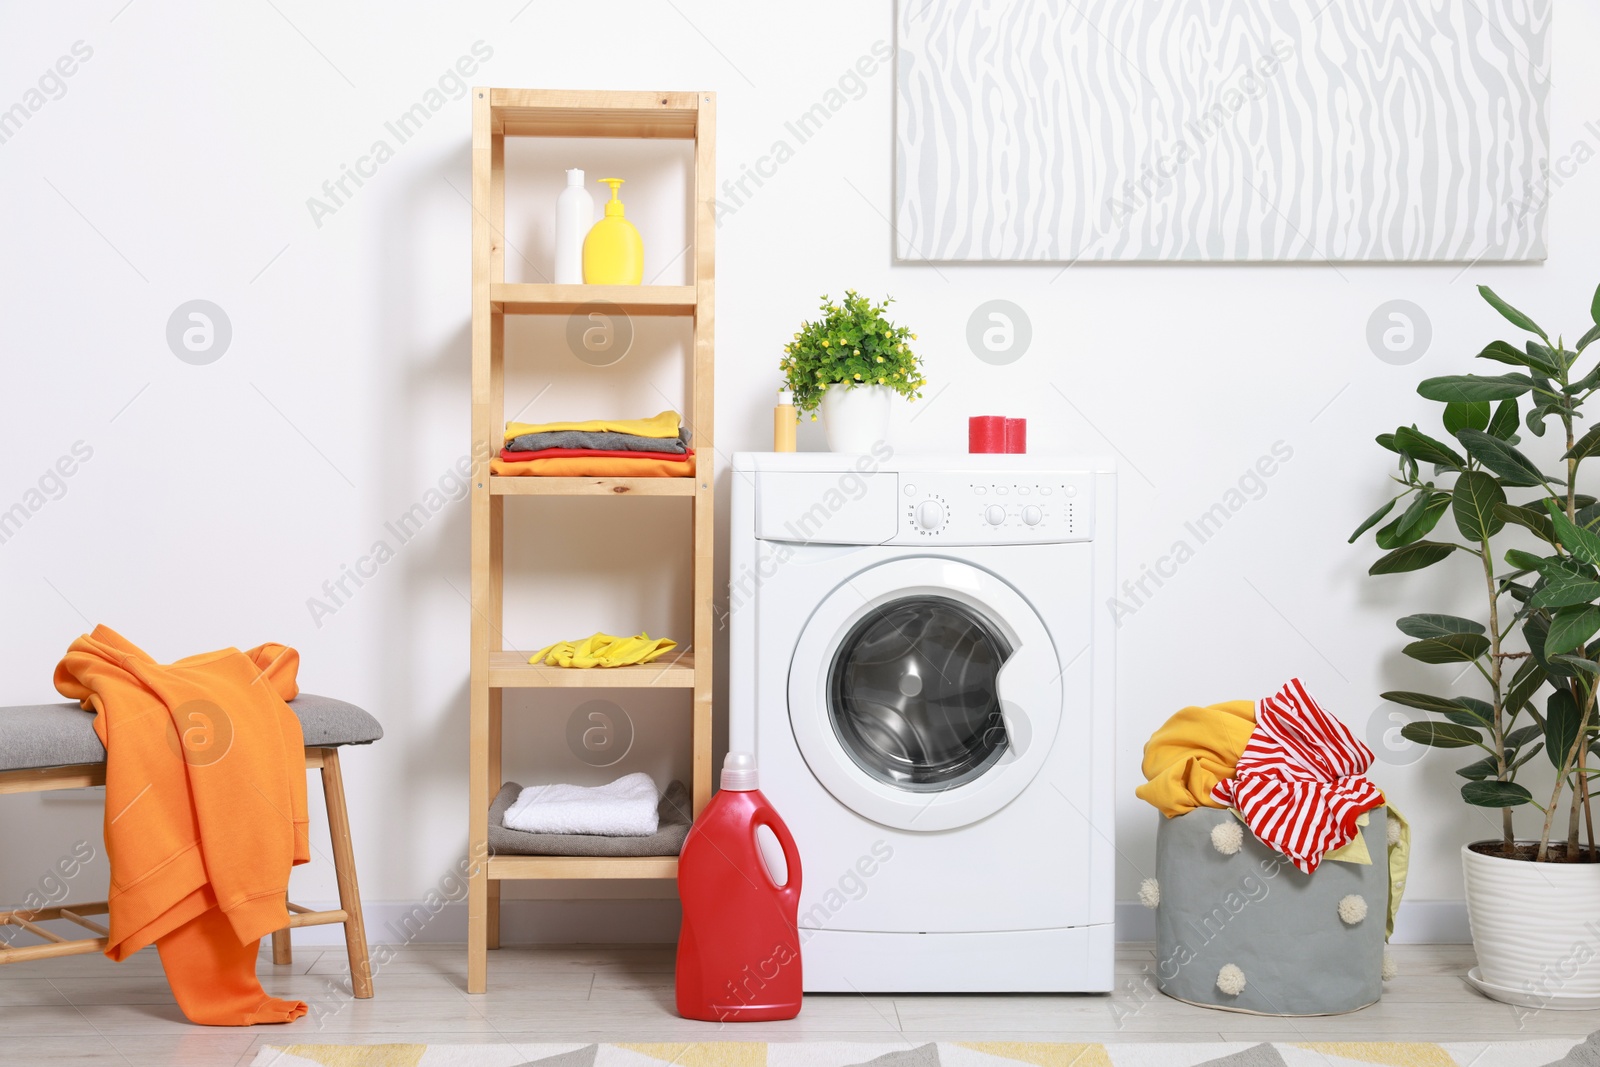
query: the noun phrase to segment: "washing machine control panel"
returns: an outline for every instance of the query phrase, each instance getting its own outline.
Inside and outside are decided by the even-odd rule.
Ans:
[[[898,533],[891,543],[1010,544],[1088,540],[1093,537],[1094,475],[1087,472],[976,472],[915,474],[903,471],[898,473],[901,516]]]

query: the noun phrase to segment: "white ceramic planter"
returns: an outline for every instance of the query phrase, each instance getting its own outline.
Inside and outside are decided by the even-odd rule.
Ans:
[[[1512,1003],[1553,1007],[1592,1007],[1600,994],[1600,863],[1534,863],[1484,855],[1464,846],[1462,851],[1466,897],[1478,965],[1474,984],[1488,995]]]
[[[832,384],[823,394],[820,406],[826,440],[831,453],[870,454],[877,445],[888,442],[894,390],[884,385],[854,385]]]

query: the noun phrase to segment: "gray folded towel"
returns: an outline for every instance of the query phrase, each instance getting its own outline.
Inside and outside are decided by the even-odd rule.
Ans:
[[[688,431],[681,428],[677,438],[658,438],[606,431],[587,431],[565,430],[524,434],[510,440],[504,447],[509,451],[536,451],[553,448],[656,452],[684,454],[687,448]]]

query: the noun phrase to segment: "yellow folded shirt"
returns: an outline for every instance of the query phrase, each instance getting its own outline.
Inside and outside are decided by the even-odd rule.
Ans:
[[[533,654],[530,658],[529,663],[572,668],[613,667],[650,663],[677,646],[672,639],[652,639],[645,633],[630,637],[619,637],[602,633],[597,633],[578,642],[557,642]]]
[[[677,412],[668,410],[648,419],[624,420],[603,419],[573,422],[556,422],[537,424],[511,422],[506,425],[505,439],[509,440],[526,434],[559,431],[610,432],[622,433],[645,437],[670,439],[678,437],[681,425],[681,417]]]

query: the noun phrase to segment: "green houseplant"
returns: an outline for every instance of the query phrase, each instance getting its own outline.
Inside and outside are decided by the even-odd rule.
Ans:
[[[876,304],[850,289],[839,303],[824,295],[820,307],[821,315],[816,321],[805,322],[784,349],[780,365],[799,412],[814,412],[820,405],[830,451],[868,453],[876,442],[887,440],[890,404],[896,394],[912,401],[920,397],[925,383],[920,359],[909,346],[917,338],[908,328],[891,323],[886,316],[889,298]]]
[[[1583,461],[1600,453],[1600,424],[1585,429],[1585,403],[1600,390],[1600,366],[1578,367],[1583,351],[1600,336],[1600,290],[1590,306],[1591,325],[1571,348],[1486,287],[1478,287],[1486,302],[1530,338],[1520,346],[1497,339],[1478,357],[1517,368],[1504,374],[1431,377],[1416,387],[1422,397],[1442,403],[1443,440],[1406,425],[1376,439],[1397,458],[1397,492],[1351,535],[1352,542],[1371,529],[1384,555],[1369,567],[1374,575],[1420,570],[1453,559],[1468,565],[1483,590],[1487,621],[1435,613],[1407,615],[1396,624],[1411,641],[1401,650],[1412,659],[1477,674],[1483,696],[1390,692],[1384,698],[1437,716],[1405,725],[1401,734],[1415,742],[1441,749],[1471,749],[1472,761],[1460,768],[1462,800],[1480,809],[1500,809],[1499,838],[1464,847],[1468,902],[1482,974],[1473,980],[1490,996],[1546,979],[1556,961],[1538,953],[1570,938],[1531,936],[1528,923],[1547,920],[1575,928],[1580,916],[1600,919],[1600,853],[1596,853],[1591,793],[1600,726],[1600,502],[1578,489]],[[1558,433],[1545,452],[1560,450],[1555,473],[1548,473],[1522,449],[1521,429],[1544,438],[1553,420]],[[1600,996],[1599,958],[1551,996]],[[1538,838],[1520,841],[1515,832],[1516,808],[1537,810]],[[1521,781],[1541,776],[1550,767],[1550,785]],[[1442,533],[1447,513],[1458,537]]]

